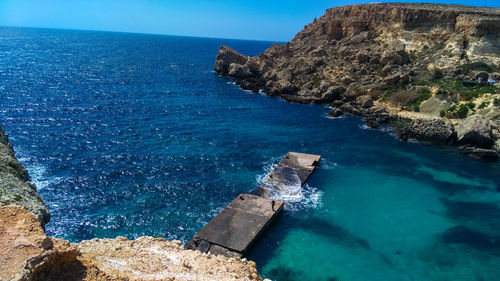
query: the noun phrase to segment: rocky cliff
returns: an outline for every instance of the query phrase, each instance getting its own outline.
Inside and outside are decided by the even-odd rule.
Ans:
[[[50,217],[48,209],[42,199],[37,192],[36,187],[30,180],[28,173],[24,167],[18,161],[14,153],[13,147],[0,124],[0,205],[15,205],[23,207],[34,214],[39,221],[43,225],[49,221]]]
[[[470,155],[477,147],[477,141],[458,140],[456,133],[460,126],[466,127],[462,119],[472,115],[484,116],[488,121],[487,127],[491,129],[488,145],[481,145],[480,149],[489,150],[487,159],[495,159],[499,156],[493,149],[495,140],[499,138],[498,123],[500,119],[500,91],[498,81],[500,77],[500,9],[452,5],[389,3],[347,6],[328,9],[323,16],[309,24],[289,42],[283,45],[275,44],[256,57],[245,57],[225,45],[220,48],[215,64],[215,70],[218,74],[233,77],[242,88],[256,92],[262,91],[270,96],[278,96],[290,102],[328,104],[335,107],[331,114],[333,117],[344,114],[360,115],[366,118],[368,125],[376,127],[381,122],[405,119],[407,124],[399,135],[403,137],[421,137],[428,140],[469,146]],[[419,114],[400,114],[401,110]]]
[[[49,211],[36,191],[35,185],[29,181],[29,176],[26,170],[16,159],[12,146],[4,132],[0,126],[0,187],[1,197],[0,206],[0,281],[21,280],[25,281],[32,280],[94,281],[103,280],[221,280],[262,280],[258,273],[254,262],[243,259],[212,255],[185,249],[180,241],[167,241],[163,238],[141,237],[135,240],[129,240],[123,237],[111,239],[95,239],[72,244],[65,240],[47,236],[42,226],[49,221]]]

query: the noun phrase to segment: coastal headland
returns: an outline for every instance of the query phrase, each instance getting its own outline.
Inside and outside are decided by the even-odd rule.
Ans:
[[[453,5],[388,3],[347,6],[328,9],[324,15],[310,23],[289,42],[283,45],[275,44],[258,56],[247,57],[226,46],[221,46],[215,62],[215,71],[219,74],[231,77],[244,89],[280,97],[289,102],[321,104],[333,106],[330,117],[336,117],[347,114],[363,117],[369,127],[376,128],[385,123],[390,123],[402,140],[413,138],[456,146],[467,155],[489,161],[497,161],[500,153],[500,9]]]

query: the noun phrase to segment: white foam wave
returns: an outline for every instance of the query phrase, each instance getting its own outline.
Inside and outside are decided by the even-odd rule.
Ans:
[[[298,176],[291,178],[284,184],[281,184],[277,189],[269,179],[268,175],[277,165],[279,157],[264,165],[264,173],[257,175],[256,179],[259,185],[269,191],[269,198],[282,201],[285,203],[284,210],[295,211],[306,209],[314,209],[322,206],[322,202],[321,200],[323,192],[307,184],[305,184],[302,188]]]
[[[330,170],[335,169],[338,165],[338,163],[326,160],[323,158],[321,162],[321,169]]]
[[[26,167],[30,175],[32,183],[33,182],[37,186],[37,190],[39,191],[45,188],[50,185],[55,184],[61,181],[62,179],[63,178],[59,177],[50,176],[48,172],[46,167],[41,165],[27,165]]]

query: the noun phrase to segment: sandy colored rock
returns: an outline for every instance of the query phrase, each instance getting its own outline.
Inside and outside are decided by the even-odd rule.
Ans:
[[[37,219],[30,213],[22,208],[14,206],[2,206],[0,209],[0,280],[52,280],[64,270],[65,266],[76,260],[78,249],[65,240],[51,238],[46,235]]]
[[[227,258],[184,249],[179,240],[170,242],[161,238],[141,237],[135,240],[128,240],[124,237],[113,239],[95,239],[75,244],[80,251],[78,259],[87,269],[85,280],[197,280],[202,281],[207,280],[263,280],[259,276],[254,262],[233,258]]]

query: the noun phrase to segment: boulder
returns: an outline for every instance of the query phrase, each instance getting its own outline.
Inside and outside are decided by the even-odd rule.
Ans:
[[[363,108],[369,108],[373,106],[374,104],[373,99],[368,95],[361,95],[363,96],[359,96],[356,100],[356,103]]]
[[[412,120],[411,124],[409,127],[409,135],[416,138],[440,143],[450,143],[455,139],[455,134],[454,127],[450,121],[439,118],[421,118]]]
[[[388,86],[395,86],[399,83],[401,79],[399,74],[395,74],[390,76],[389,76],[383,79],[384,83]]]
[[[340,86],[331,86],[322,94],[321,99],[324,102],[332,102],[341,98],[341,94],[344,93],[345,90],[346,89]]]
[[[359,110],[348,103],[344,103],[344,104],[339,107],[339,108],[344,114],[348,114],[356,116],[360,116],[361,114],[360,110]]]
[[[232,63],[244,65],[247,61],[247,57],[244,56],[240,54],[231,48],[226,46],[221,46],[217,55],[214,67],[214,69],[216,73],[224,75],[228,75],[229,71],[229,68]]]
[[[375,129],[379,127],[380,126],[378,120],[375,118],[367,118],[365,121],[367,126],[371,128],[374,128]]]
[[[396,68],[394,65],[387,65],[383,67],[380,73],[383,77],[385,77],[393,72]]]
[[[343,111],[341,109],[337,108],[334,108],[329,112],[328,117],[329,117],[333,118],[338,117],[343,115]]]
[[[457,132],[457,140],[459,144],[468,144],[482,148],[489,148],[493,143],[491,126],[489,120],[484,117],[480,115],[475,114],[468,117],[459,125]]]
[[[384,52],[380,61],[381,65],[388,65],[392,64],[399,65],[403,65],[409,62],[409,58],[407,54],[404,50],[398,50],[396,51],[388,51]]]

